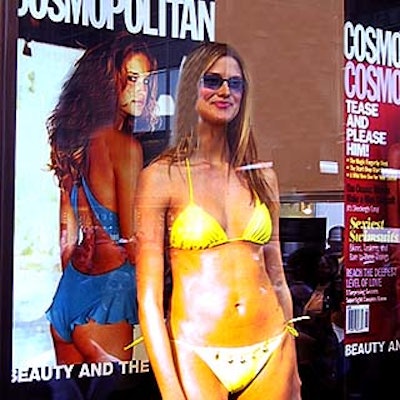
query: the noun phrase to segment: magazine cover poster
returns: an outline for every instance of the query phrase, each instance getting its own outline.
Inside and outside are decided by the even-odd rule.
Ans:
[[[215,1],[113,1],[42,1],[20,0],[18,8],[16,139],[15,212],[12,353],[11,384],[17,398],[107,399],[114,393],[135,392],[135,398],[157,398],[158,393],[142,341],[135,308],[134,277],[130,255],[129,212],[119,213],[115,200],[117,196],[129,206],[134,179],[142,165],[146,165],[165,148],[170,139],[179,71],[186,54],[201,41],[215,41]],[[71,332],[85,308],[94,319],[105,323],[109,327],[89,326],[87,332]],[[75,268],[70,262],[72,241],[78,243],[79,250],[74,257]],[[117,185],[111,169],[121,171]]]
[[[400,65],[399,33],[349,21],[344,23],[344,57],[345,185],[346,266],[345,281],[346,305],[346,323],[345,350],[347,356],[399,352],[399,317],[398,306],[399,302],[398,265],[400,235],[399,226],[399,148],[400,134],[399,127],[400,119],[399,115],[400,95],[399,87]]]

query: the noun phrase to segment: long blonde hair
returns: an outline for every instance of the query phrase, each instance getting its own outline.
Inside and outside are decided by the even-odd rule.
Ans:
[[[187,56],[182,69],[178,86],[175,119],[171,145],[157,159],[168,159],[170,164],[180,162],[191,156],[196,148],[198,140],[196,132],[198,117],[196,110],[196,102],[198,98],[198,86],[201,78],[219,58],[226,56],[232,57],[238,62],[244,81],[244,85],[241,103],[238,113],[234,119],[227,123],[226,129],[230,168],[235,170],[239,167],[258,162],[258,155],[250,118],[251,109],[250,104],[250,97],[249,76],[243,60],[237,51],[228,44],[215,42],[210,43],[206,42],[200,45]],[[244,178],[253,194],[256,192],[262,201],[271,205],[271,190],[260,169],[250,169],[242,172]]]

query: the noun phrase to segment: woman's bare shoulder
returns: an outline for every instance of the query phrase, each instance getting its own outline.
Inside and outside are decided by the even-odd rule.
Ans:
[[[139,141],[131,135],[120,131],[110,126],[111,127],[104,127],[93,133],[91,139],[93,144],[96,149],[102,149],[108,153],[114,162],[118,162],[121,160],[129,161],[133,157],[138,158],[142,153],[142,147]]]
[[[156,188],[160,190],[165,190],[166,186],[169,185],[170,177],[169,171],[169,167],[168,163],[164,160],[159,160],[152,162],[148,165],[142,169],[139,175],[139,181],[142,185],[147,187],[150,186]]]
[[[147,166],[143,168],[142,173],[145,175],[155,176],[167,174],[170,168],[169,163],[164,159],[156,159],[158,160],[151,161]]]
[[[134,137],[134,136],[118,130],[114,128],[110,128],[105,131],[105,137],[109,146],[112,147],[116,147],[125,151],[132,151],[132,149],[136,149],[141,148],[140,141]]]
[[[138,185],[137,196],[143,199],[146,198],[147,205],[151,204],[155,207],[161,207],[159,206],[167,207],[178,192],[179,193],[181,184],[177,178],[178,170],[177,166],[168,162],[168,160],[163,159],[159,159],[151,163],[140,171]]]
[[[167,176],[173,180],[176,175],[181,173],[181,169],[182,167],[179,163],[171,162],[166,158],[157,158],[148,164],[143,170],[144,174],[156,175],[160,175],[164,177]]]
[[[144,183],[158,189],[158,191],[163,190],[168,192],[173,193],[174,189],[178,183],[178,177],[181,176],[181,168],[176,164],[172,164],[166,159],[162,158],[152,162],[141,171],[139,179]]]

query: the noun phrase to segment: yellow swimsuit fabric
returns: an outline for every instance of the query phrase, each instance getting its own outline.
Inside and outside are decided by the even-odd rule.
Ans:
[[[232,347],[199,346],[190,344],[180,340],[171,340],[176,345],[181,345],[185,346],[197,354],[209,367],[224,386],[230,393],[235,393],[245,389],[258,375],[263,368],[266,367],[271,357],[281,344],[286,334],[297,337],[299,332],[293,327],[294,323],[300,320],[309,318],[300,317],[289,320],[284,327],[283,332],[273,337],[257,343],[248,346]]]
[[[268,362],[271,356],[280,345],[285,334],[285,331],[277,336],[253,345],[237,347],[220,347],[198,346],[193,345],[180,341],[173,341],[178,345],[183,345],[189,348],[197,354],[209,367],[224,386],[231,394],[242,390],[249,385]]]
[[[228,238],[226,233],[217,220],[211,215],[194,203],[193,188],[189,160],[186,158],[186,166],[189,191],[189,203],[186,207],[176,218],[171,226],[170,235],[170,247],[173,248],[189,250],[200,250],[235,241],[248,241],[257,244],[265,244],[269,241],[272,231],[272,223],[270,213],[265,204],[261,203],[257,196],[255,207],[252,215],[241,237],[233,238]]]

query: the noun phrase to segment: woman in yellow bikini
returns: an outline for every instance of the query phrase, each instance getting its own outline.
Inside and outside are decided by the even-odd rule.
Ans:
[[[188,56],[184,64],[179,84],[175,120],[175,144],[141,172],[137,188],[135,216],[137,243],[137,272],[139,319],[150,361],[164,400],[200,400],[227,399],[232,392],[237,399],[300,400],[300,382],[298,376],[292,325],[292,304],[281,261],[278,226],[279,214],[279,197],[276,176],[267,164],[258,162],[255,144],[249,120],[249,94],[248,77],[240,56],[227,44],[209,43],[201,45]],[[172,274],[173,286],[168,311],[164,312],[163,305],[165,244]]]

